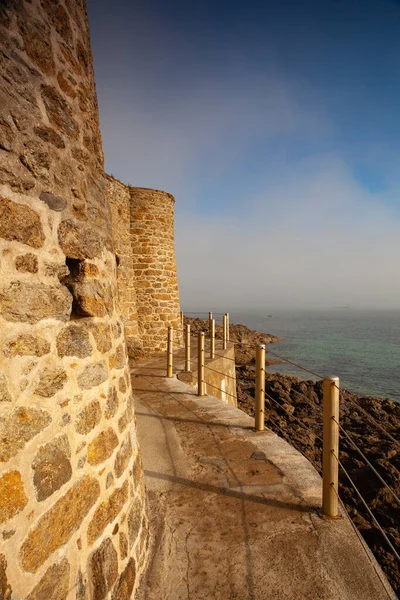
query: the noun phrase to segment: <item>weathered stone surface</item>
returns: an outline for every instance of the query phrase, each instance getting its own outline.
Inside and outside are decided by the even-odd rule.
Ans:
[[[69,459],[70,455],[70,450],[67,436],[63,434],[40,448],[37,453],[32,463],[33,474],[33,481],[37,500],[42,501],[51,495],[63,485],[70,480],[72,473],[71,463]]]
[[[55,394],[62,389],[67,380],[67,375],[62,367],[58,367],[54,368],[46,368],[41,372],[40,376],[39,383],[35,389],[35,394],[44,397],[51,397]]]
[[[70,566],[68,560],[64,558],[60,563],[55,564],[48,568],[41,580],[34,588],[27,598],[27,600],[64,600],[67,598],[69,590],[69,584]]]
[[[92,351],[92,347],[89,338],[89,334],[87,328],[84,326],[76,324],[71,324],[63,328],[57,337],[57,352],[60,357],[67,356],[75,356],[80,358],[84,358],[91,355]]]
[[[67,206],[67,201],[63,197],[55,195],[51,193],[42,191],[40,194],[40,200],[46,203],[49,208],[54,211],[59,212],[63,211]]]
[[[81,389],[90,389],[94,387],[99,385],[108,379],[108,371],[106,365],[103,363],[97,363],[92,365],[87,365],[83,371],[78,377],[78,384]]]
[[[104,239],[97,230],[79,222],[70,219],[61,222],[58,231],[58,237],[60,245],[67,257],[81,259],[87,258],[91,259],[101,255],[104,245]]]
[[[0,148],[7,151],[11,151],[13,136],[13,132],[9,124],[5,120],[1,118],[0,121]]]
[[[126,536],[124,532],[119,532],[119,546],[121,559],[125,559],[127,557],[128,553],[128,541]]]
[[[66,287],[62,286],[47,285],[40,283],[29,283],[25,281],[10,281],[0,292],[0,306],[2,315],[6,320],[16,322],[25,322],[33,324],[47,318],[51,318],[63,321],[67,321],[71,312],[72,298]]]
[[[0,554],[0,600],[11,600],[12,596],[12,587],[8,582],[6,570],[7,568],[7,561],[5,555]]]
[[[128,563],[125,569],[121,575],[115,587],[111,597],[112,600],[131,600],[133,588],[134,588],[136,577],[136,568],[134,560],[131,558]]]
[[[44,9],[48,14],[50,23],[52,24],[57,32],[63,39],[66,43],[71,43],[72,39],[72,32],[69,18],[68,14],[63,5],[58,2],[54,2],[53,0],[41,0],[41,4]]]
[[[77,123],[72,115],[72,110],[62,95],[53,87],[46,84],[42,84],[42,97],[49,120],[50,124],[71,138],[75,138],[78,136],[79,130]]]
[[[129,545],[131,548],[137,539],[140,530],[142,515],[142,506],[140,498],[136,496],[133,501],[128,512],[127,521],[128,519],[128,527]]]
[[[113,521],[121,511],[128,498],[128,491],[129,487],[127,481],[125,481],[122,487],[115,490],[108,499],[101,504],[99,506],[96,510],[88,528],[88,542],[91,546],[95,540],[100,536],[106,526]]]
[[[50,352],[50,343],[45,339],[29,334],[23,334],[6,342],[3,347],[3,352],[7,357],[24,356],[42,356]]]
[[[101,416],[101,410],[99,401],[93,400],[78,414],[75,423],[75,428],[77,432],[83,435],[88,433],[100,422]]]
[[[110,538],[106,538],[99,547],[92,555],[89,560],[90,577],[93,591],[93,600],[104,600],[116,581],[118,574],[118,562],[117,553]]]
[[[116,477],[119,478],[124,472],[129,463],[129,461],[132,455],[132,446],[130,434],[128,434],[121,444],[120,448],[117,453],[114,465],[114,469]]]
[[[22,272],[38,273],[38,261],[37,257],[33,254],[26,254],[17,257],[15,263],[17,271]]]
[[[65,143],[62,137],[50,127],[43,125],[34,128],[35,134],[44,141],[51,144],[60,149],[65,148]]]
[[[111,387],[108,391],[107,399],[104,413],[106,418],[109,419],[113,417],[116,413],[117,412],[119,403],[118,402],[118,395],[115,387]]]
[[[16,515],[25,507],[28,502],[28,498],[26,496],[23,482],[20,473],[14,470],[4,474],[0,479],[0,523],[4,523]]]
[[[112,454],[114,449],[118,446],[118,438],[113,429],[109,428],[101,433],[88,445],[88,462],[92,465],[98,465],[108,458]]]
[[[0,462],[5,462],[15,455],[24,447],[26,443],[32,439],[41,431],[51,423],[51,416],[45,411],[32,408],[16,408],[7,415],[0,417]]]
[[[53,552],[65,544],[76,530],[100,495],[100,486],[96,479],[89,476],[85,476],[75,483],[60,500],[55,503],[39,520],[37,524],[29,533],[21,547],[20,556],[23,569],[34,574]]]
[[[83,316],[94,316],[101,317],[112,314],[113,310],[113,299],[111,286],[95,279],[88,279],[68,284],[74,298],[74,305],[77,313]]]
[[[139,453],[136,458],[133,470],[133,478],[135,485],[137,488],[142,481],[143,479],[143,467],[141,457]]]
[[[117,348],[115,353],[114,355],[110,357],[110,368],[114,368],[119,369],[126,367],[125,366],[126,361],[125,348],[124,344],[120,344]]]
[[[124,377],[120,377],[119,382],[119,390],[123,393],[125,393],[127,390],[126,382]]]
[[[76,600],[88,600],[88,592],[87,583],[82,574],[81,570],[80,569],[77,576],[76,585]]]
[[[4,197],[0,197],[0,237],[9,241],[17,241],[35,248],[39,248],[43,247],[45,238],[42,227],[39,215],[26,205],[16,203]]]
[[[25,142],[23,150],[20,155],[20,161],[32,174],[36,179],[40,179],[47,182],[49,178],[48,172],[51,166],[52,160],[52,155],[47,150],[46,146],[36,139]]]
[[[112,473],[110,471],[107,475],[106,480],[106,489],[108,489],[113,485],[114,481],[114,477]]]
[[[39,68],[42,72],[49,75],[54,73],[55,69],[50,38],[51,40],[49,28],[43,22],[33,18],[24,10],[20,10],[18,14],[19,15],[18,22],[20,32],[24,41],[25,49],[29,57]]]
[[[91,330],[95,340],[97,348],[101,353],[105,353],[109,351],[112,347],[111,330],[109,324],[95,323],[91,326]]]
[[[12,398],[8,388],[7,381],[4,375],[0,373],[0,403],[3,402],[11,402]]]

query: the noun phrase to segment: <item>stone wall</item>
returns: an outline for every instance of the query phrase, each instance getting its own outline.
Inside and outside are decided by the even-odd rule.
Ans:
[[[128,600],[136,586],[146,557],[147,523],[140,454],[137,442],[124,330],[117,303],[117,269],[106,188],[86,10],[83,0],[3,0],[0,7],[0,458],[0,599],[30,600],[101,599]]]
[[[168,325],[181,329],[178,283],[175,258],[174,239],[174,199],[172,195],[161,191],[127,186],[108,176],[108,188],[111,201],[114,234],[119,248],[118,286],[122,312],[127,331],[132,338],[128,338],[129,353],[134,355],[139,342],[145,352],[161,351],[166,349]],[[130,226],[130,248],[128,242],[127,226]],[[178,332],[178,343],[183,334]]]

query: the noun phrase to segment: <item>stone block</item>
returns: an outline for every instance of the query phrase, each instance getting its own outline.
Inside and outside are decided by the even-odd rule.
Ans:
[[[60,245],[66,256],[71,258],[82,259],[88,258],[92,259],[96,257],[101,256],[104,245],[104,239],[96,229],[81,222],[70,219],[62,221],[58,229],[58,237]]]
[[[114,465],[114,471],[117,478],[119,478],[123,474],[129,463],[130,459],[132,455],[132,445],[131,438],[129,433],[122,443],[116,457]]]
[[[100,422],[101,416],[101,411],[100,404],[98,400],[93,400],[78,414],[75,423],[75,428],[78,433],[82,435],[86,435]]]
[[[108,391],[107,399],[104,413],[106,418],[109,419],[113,417],[116,413],[118,409],[119,404],[117,391],[115,387],[111,387]]]
[[[95,339],[96,345],[100,353],[105,353],[112,349],[111,329],[109,324],[97,323],[91,324],[91,331]]]
[[[38,273],[38,261],[37,257],[33,254],[24,254],[26,255],[21,255],[16,258],[15,264],[17,271],[22,272]]]
[[[133,545],[138,537],[141,525],[142,515],[143,506],[139,496],[136,496],[132,502],[127,515],[128,529],[129,543],[130,549]]]
[[[119,545],[120,555],[122,560],[126,558],[128,554],[128,541],[126,536],[124,532],[119,532]]]
[[[4,375],[0,373],[0,403],[5,402],[9,402],[13,401],[11,396],[8,388],[7,381]]]
[[[92,354],[92,347],[89,338],[89,333],[86,326],[75,324],[71,324],[64,327],[57,336],[57,352],[60,357],[69,356],[75,356],[79,358],[84,358]]]
[[[26,496],[24,486],[21,475],[18,471],[14,470],[4,474],[0,479],[0,523],[3,523],[14,517],[17,514],[25,507],[28,502],[28,498]]]
[[[50,343],[46,340],[40,337],[29,334],[23,334],[6,342],[3,347],[3,353],[10,358],[17,356],[35,356],[39,357],[49,353],[50,351]]]
[[[106,538],[97,550],[95,550],[89,559],[89,569],[92,592],[92,600],[104,600],[109,592],[112,588],[118,576],[118,560],[117,553],[110,538]]]
[[[67,436],[64,434],[39,448],[32,463],[33,477],[33,482],[37,500],[42,501],[51,495],[69,481],[72,475],[72,470],[70,460],[70,450]]]
[[[22,545],[20,551],[20,558],[23,569],[34,574],[42,564],[59,548],[68,542],[100,495],[100,486],[96,479],[86,475],[76,482],[39,520],[37,524],[29,533]]]
[[[51,193],[42,191],[39,196],[42,201],[52,210],[57,212],[61,212],[67,207],[67,203],[66,199],[60,196],[57,196]]]
[[[128,563],[125,569],[121,575],[112,593],[111,600],[131,600],[133,589],[135,584],[136,576],[136,568],[134,560],[131,558]]]
[[[62,95],[52,86],[46,84],[42,84],[42,98],[51,125],[66,135],[70,138],[77,138],[79,133],[79,128],[77,123],[73,117],[71,108]]]
[[[17,241],[35,248],[39,248],[43,247],[45,238],[39,215],[27,205],[22,204],[18,204],[4,197],[0,197],[0,237],[9,241]]]
[[[65,557],[60,563],[56,563],[49,567],[40,581],[28,596],[26,600],[66,600],[69,592],[69,586],[70,566],[68,561]]]
[[[108,499],[101,503],[96,510],[88,528],[88,544],[92,545],[95,540],[99,537],[109,523],[113,522],[122,509],[126,502],[127,502],[129,486],[127,481],[125,481],[122,487],[115,490]]]
[[[77,313],[82,316],[101,317],[112,314],[114,308],[112,290],[111,286],[94,279],[86,279],[82,281],[70,282],[69,286],[74,298],[74,306]]]
[[[118,438],[113,429],[111,427],[101,432],[88,446],[88,462],[92,465],[98,465],[111,456],[114,450],[118,445]]]
[[[5,415],[0,418],[0,439],[2,442],[0,446],[0,462],[6,462],[15,455],[33,438],[50,424],[51,418],[49,414],[45,411],[32,408],[24,408],[20,407]]]
[[[78,377],[78,384],[81,389],[90,389],[99,385],[108,379],[108,371],[106,365],[103,363],[95,363],[97,364],[87,365],[82,372]]]
[[[34,324],[44,319],[51,318],[63,321],[67,321],[70,315],[72,302],[72,297],[66,287],[62,286],[47,285],[40,283],[32,283],[24,281],[10,281],[0,292],[0,306],[2,315],[7,321],[18,322],[22,322]]]
[[[54,368],[46,368],[41,372],[38,384],[34,391],[34,393],[40,396],[48,398],[53,396],[59,391],[63,388],[67,380],[67,375],[62,367],[58,367]]]
[[[65,143],[63,139],[54,129],[43,124],[34,128],[34,133],[42,140],[47,143],[49,143],[56,147],[60,149],[65,149]]]
[[[5,555],[0,554],[0,600],[11,600],[12,596],[12,587],[8,582],[6,570],[7,570],[7,561]]]

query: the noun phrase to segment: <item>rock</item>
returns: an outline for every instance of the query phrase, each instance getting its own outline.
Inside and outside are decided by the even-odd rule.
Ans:
[[[118,438],[113,429],[109,428],[101,433],[88,445],[88,462],[92,465],[98,465],[108,458],[112,454],[114,449],[118,446]]]
[[[21,475],[18,471],[14,470],[6,473],[0,478],[0,523],[3,523],[12,518],[22,510],[23,510],[28,502],[28,498],[26,496],[24,486]]]
[[[101,317],[112,314],[113,310],[113,298],[111,286],[94,279],[92,280],[77,281],[68,285],[74,297],[74,306],[77,313],[82,316],[96,316]]]
[[[0,198],[0,237],[9,241],[17,241],[35,248],[39,248],[43,247],[45,238],[39,216],[36,212],[26,205],[22,204],[18,204],[2,196]]]
[[[0,403],[5,402],[11,402],[12,398],[8,389],[7,381],[5,377],[1,372],[0,375]]]
[[[53,53],[50,40],[51,40],[50,31],[49,27],[42,22],[34,18],[24,10],[20,9],[18,13],[18,20],[19,30],[24,42],[25,50],[29,57],[40,70],[47,75],[51,75],[55,73],[55,67],[53,57]]]
[[[130,549],[137,539],[139,534],[141,524],[142,516],[142,505],[140,499],[136,496],[134,499],[128,512],[127,518],[128,526],[129,543]]]
[[[22,272],[38,273],[38,261],[37,257],[33,254],[24,254],[26,255],[21,255],[17,257],[15,263],[17,271]]]
[[[34,128],[34,133],[41,139],[45,142],[51,144],[60,149],[65,149],[65,144],[63,138],[56,132],[52,128],[47,126],[43,124],[43,125]]]
[[[50,351],[50,343],[46,340],[40,337],[29,334],[23,334],[6,342],[3,347],[3,352],[6,356],[11,358],[17,356],[35,356],[39,357],[49,353]]]
[[[124,532],[119,532],[119,543],[120,555],[122,560],[126,558],[128,554],[128,541],[126,536]]]
[[[33,483],[35,488],[37,501],[42,501],[51,495],[69,481],[72,475],[72,470],[70,460],[70,450],[67,436],[64,434],[39,448],[32,463],[33,477]]]
[[[0,449],[0,462],[5,462],[17,454],[25,445],[28,442],[49,425],[51,421],[50,415],[45,411],[32,408],[24,408],[20,407],[5,415],[0,418],[0,438],[1,442]]]
[[[54,87],[46,84],[42,84],[42,97],[50,123],[54,127],[71,138],[77,138],[79,133],[79,128],[75,120],[72,115],[72,111],[65,99]]]
[[[130,558],[127,565],[125,569],[121,575],[111,597],[111,600],[131,600],[132,594],[136,578],[136,569],[134,560]]]
[[[130,434],[123,440],[123,441],[117,454],[114,465],[114,469],[116,477],[119,478],[123,474],[129,463],[130,459],[132,455],[132,446]]]
[[[101,416],[101,410],[99,401],[93,400],[78,414],[75,423],[75,428],[78,433],[82,435],[86,435],[100,422]]]
[[[68,561],[65,557],[60,563],[56,563],[49,567],[40,581],[28,596],[26,600],[66,600],[69,590],[69,586],[70,566]]]
[[[58,335],[57,338],[57,352],[60,357],[69,356],[75,356],[80,358],[84,358],[92,354],[92,347],[89,338],[89,334],[87,328],[84,326],[75,324],[71,324],[64,327]]]
[[[109,498],[101,503],[96,510],[88,528],[88,544],[92,545],[95,540],[99,537],[107,525],[108,524],[114,521],[118,514],[120,513],[128,498],[128,492],[129,488],[127,480],[125,481],[122,487],[117,489],[111,494]]]
[[[79,480],[40,518],[38,522],[29,533],[21,547],[20,558],[23,569],[34,574],[38,569],[49,557],[54,552],[68,541],[79,526],[99,497],[100,493],[99,483],[93,477],[85,476]]]
[[[40,376],[39,383],[34,392],[34,393],[38,395],[46,398],[51,397],[55,394],[62,389],[67,380],[67,375],[62,367],[57,367],[55,368],[46,368],[41,372]]]
[[[123,343],[121,343],[117,348],[115,354],[111,356],[109,360],[110,368],[113,368],[120,369],[125,367],[126,359],[125,351],[125,347]]]
[[[12,148],[13,132],[9,124],[4,119],[0,119],[0,148],[8,152],[11,151]]]
[[[107,368],[105,364],[101,362],[96,364],[87,365],[84,369],[82,373],[78,376],[78,384],[81,389],[90,389],[94,387],[99,385],[108,379],[108,372]]]
[[[7,567],[7,561],[5,555],[0,554],[0,600],[11,600],[12,596],[12,590],[11,586],[8,582],[6,571]]]
[[[25,322],[33,324],[47,318],[51,318],[63,321],[68,321],[71,312],[72,298],[66,287],[62,286],[47,285],[40,283],[32,283],[25,281],[10,281],[0,292],[0,306],[3,318],[9,321],[18,322]]]
[[[89,559],[89,566],[90,576],[93,592],[92,600],[104,600],[116,581],[118,574],[118,562],[117,553],[110,538],[106,538],[99,547],[92,555]]]
[[[82,259],[87,258],[92,259],[101,256],[104,245],[104,240],[102,236],[98,231],[84,223],[70,219],[61,222],[58,231],[58,237],[60,245],[66,256],[77,259]]]
[[[91,327],[91,331],[95,339],[96,345],[99,352],[104,353],[108,352],[112,347],[111,330],[109,324],[98,323],[94,323]]]
[[[44,202],[45,202],[50,209],[57,212],[62,212],[67,206],[67,202],[63,197],[54,195],[48,192],[41,192],[39,198]]]
[[[117,391],[115,387],[111,387],[113,388],[109,388],[107,398],[105,409],[104,413],[106,418],[109,419],[113,417],[116,413],[117,412],[119,403],[118,402],[118,396]]]

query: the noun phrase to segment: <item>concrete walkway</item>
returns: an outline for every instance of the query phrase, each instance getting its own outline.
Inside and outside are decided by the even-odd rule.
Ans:
[[[137,596],[138,600],[262,600],[381,600],[395,598],[379,568],[366,550],[346,517],[334,521],[321,518],[319,511],[321,500],[321,479],[307,460],[283,440],[270,431],[255,433],[253,419],[241,411],[209,396],[198,399],[194,390],[178,379],[165,379],[165,357],[157,357],[132,367],[132,380],[136,402],[136,414],[148,493],[152,532],[152,548],[147,572]]]

